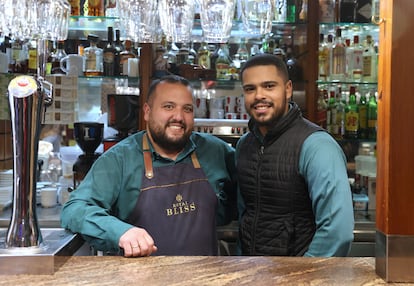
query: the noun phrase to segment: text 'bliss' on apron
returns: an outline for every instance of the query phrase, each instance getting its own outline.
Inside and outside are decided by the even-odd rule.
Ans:
[[[151,153],[146,133],[143,138],[144,163],[145,167],[140,194],[135,207],[129,216],[128,222],[144,229],[152,236],[158,249],[155,255],[217,255],[216,212],[218,201],[216,195],[202,169],[194,151],[192,155],[192,163],[180,163],[169,166],[158,167],[153,170]]]

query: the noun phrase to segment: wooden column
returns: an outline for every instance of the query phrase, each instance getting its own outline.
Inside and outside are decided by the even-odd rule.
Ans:
[[[143,115],[143,105],[146,100],[149,87],[151,83],[153,63],[153,49],[152,44],[148,43],[143,43],[145,44],[141,44],[140,57],[140,85],[139,114],[139,123],[138,130],[142,130],[146,128],[146,126]]]
[[[414,44],[413,30],[414,24],[414,0],[381,0],[380,7],[380,17],[385,21],[380,24],[379,55],[379,81],[377,159],[377,205],[376,224],[377,229],[376,242],[376,273],[389,282],[414,282],[414,167],[414,134],[412,124],[414,116],[414,54],[413,50]]]

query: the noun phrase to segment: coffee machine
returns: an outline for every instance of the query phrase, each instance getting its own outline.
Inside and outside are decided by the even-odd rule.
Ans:
[[[84,153],[79,156],[73,166],[73,186],[75,190],[77,187],[84,178],[97,158],[102,154],[95,151],[102,142],[104,131],[104,124],[96,122],[74,122],[74,136],[77,143]]]
[[[108,94],[108,126],[114,128],[119,132],[114,136],[105,138],[103,142],[104,146],[104,151],[108,150],[111,147],[131,134],[137,131],[138,127],[139,101],[139,95],[123,94]]]

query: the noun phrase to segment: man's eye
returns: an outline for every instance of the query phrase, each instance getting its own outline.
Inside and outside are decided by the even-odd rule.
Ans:
[[[187,106],[189,107],[184,107],[184,111],[188,113],[192,113],[193,111],[193,107],[191,106]]]
[[[245,87],[243,88],[244,92],[250,92],[254,90],[254,88],[252,87]]]
[[[173,105],[164,105],[164,109],[170,110],[173,109]]]
[[[267,84],[264,86],[266,89],[271,89],[275,87],[275,84],[271,83]]]

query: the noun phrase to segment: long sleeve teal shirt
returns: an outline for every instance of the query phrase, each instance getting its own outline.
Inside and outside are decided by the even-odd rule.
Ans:
[[[80,234],[98,250],[113,251],[119,251],[118,242],[123,233],[134,226],[125,222],[131,212],[135,206],[140,193],[140,188],[144,170],[142,144],[143,131],[130,136],[109,149],[97,159],[88,173],[76,190],[71,193],[69,201],[63,206],[61,214],[61,223],[62,227]],[[222,140],[211,135],[193,132],[190,141],[179,155],[175,161],[162,157],[150,146],[153,156],[153,167],[173,165],[182,162],[191,162],[191,153],[195,151],[201,166],[216,194],[219,202],[216,218],[218,225],[227,224],[231,218],[231,205],[236,195],[236,175],[234,149]]]
[[[308,186],[309,195],[312,202],[312,206],[315,217],[316,231],[307,251],[304,256],[326,257],[335,256],[346,256],[349,252],[353,237],[354,220],[352,196],[347,175],[346,162],[346,158],[338,143],[326,132],[314,132],[304,141],[300,155],[299,162],[299,171],[305,180]],[[244,211],[244,202],[239,194],[239,212],[241,215]],[[236,158],[239,157],[236,150]]]

